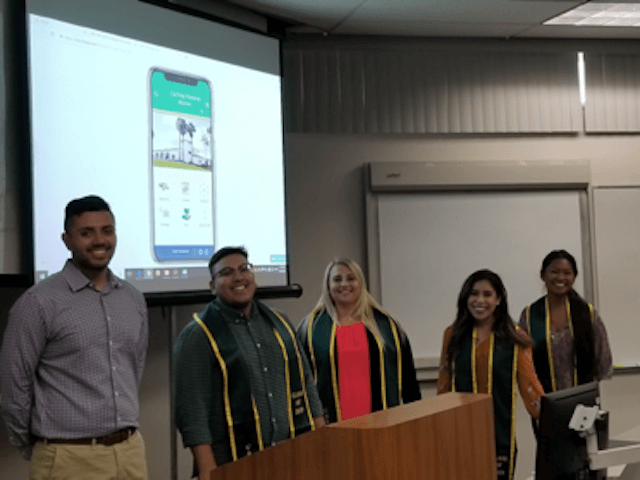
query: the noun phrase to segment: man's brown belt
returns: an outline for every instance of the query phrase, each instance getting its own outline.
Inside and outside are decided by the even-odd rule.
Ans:
[[[137,428],[129,427],[104,436],[91,438],[67,439],[51,439],[37,438],[37,440],[42,442],[45,444],[61,444],[84,445],[94,445],[98,444],[100,445],[109,446],[120,443],[130,438],[135,432]]]

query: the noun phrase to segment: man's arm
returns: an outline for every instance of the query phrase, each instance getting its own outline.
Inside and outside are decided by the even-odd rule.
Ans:
[[[198,474],[198,480],[210,480],[211,476],[211,473],[217,466],[211,446],[206,444],[196,445],[190,447],[196,463]]]
[[[143,296],[141,294],[141,311],[143,318],[137,349],[138,375],[138,384],[140,384],[144,368],[148,348],[149,338],[148,315],[148,310]]]
[[[0,408],[2,412],[2,416],[6,424],[10,442],[19,449],[26,459],[30,459],[33,440],[30,429],[34,387],[35,372],[46,343],[46,332],[45,315],[37,298],[31,291],[20,297],[10,311],[8,323],[0,350]]]
[[[200,473],[200,478],[210,479],[202,476],[204,471],[210,470],[217,465],[211,446],[214,441],[214,428],[218,431],[225,428],[224,417],[224,408],[221,397],[222,380],[220,371],[215,361],[211,347],[203,331],[196,323],[192,322],[183,329],[174,346],[174,403],[176,424],[182,436],[183,444],[191,449]]]

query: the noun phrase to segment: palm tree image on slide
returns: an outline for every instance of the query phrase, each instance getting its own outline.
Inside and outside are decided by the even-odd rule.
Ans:
[[[184,162],[184,136],[187,131],[186,121],[179,116],[176,122],[176,127],[178,131],[179,135],[179,160]]]
[[[186,130],[190,137],[190,148],[188,152],[189,156],[188,163],[193,163],[193,133],[194,135],[196,129],[194,125],[191,122],[186,125]],[[183,158],[184,160],[184,156],[183,154]]]
[[[152,136],[153,148],[152,158],[154,167],[164,167],[212,171],[212,131],[210,119],[186,115],[179,115],[166,112],[154,112]]]

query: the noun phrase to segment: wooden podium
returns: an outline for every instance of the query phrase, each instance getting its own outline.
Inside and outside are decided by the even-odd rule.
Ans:
[[[496,480],[496,472],[493,406],[491,396],[450,393],[326,426],[219,468],[212,473],[211,480],[404,480],[423,479],[446,480]]]

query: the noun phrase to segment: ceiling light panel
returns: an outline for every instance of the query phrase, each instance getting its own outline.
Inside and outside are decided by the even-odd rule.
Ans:
[[[563,25],[586,26],[633,27],[640,27],[640,5],[631,3],[618,3],[620,4],[608,3],[590,2],[580,6],[561,15],[544,22],[544,25]]]

